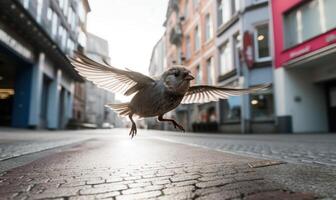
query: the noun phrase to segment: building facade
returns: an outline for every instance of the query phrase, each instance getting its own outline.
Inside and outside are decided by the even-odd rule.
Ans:
[[[150,76],[153,77],[157,77],[161,76],[163,72],[167,69],[166,50],[166,45],[165,41],[166,41],[165,35],[163,35],[155,45],[153,48],[150,60],[150,63],[148,71]],[[162,123],[157,123],[157,119],[153,118],[146,118],[145,121],[146,124],[148,129],[165,129],[166,124]]]
[[[166,50],[167,68],[171,67],[175,64],[180,64],[185,66],[193,73],[196,78],[191,84],[215,84],[215,80],[217,57],[215,43],[215,27],[214,25],[216,21],[215,10],[216,0],[211,0],[207,1],[203,0],[195,1],[188,0],[174,1],[169,1],[166,17],[166,20],[164,24],[166,28],[165,37],[166,35]],[[211,103],[194,105],[180,105],[175,111],[171,113],[186,129],[190,131],[195,129],[195,125],[202,123],[216,122],[218,114],[216,112],[216,103],[212,102]]]
[[[267,0],[217,0],[216,10],[217,14],[217,39],[216,43],[218,55],[218,71],[217,78],[218,85],[228,87],[250,87],[258,84],[267,83],[273,83],[272,62],[269,33],[269,11],[268,6],[269,4]],[[272,90],[262,93],[232,97],[225,100],[221,100],[218,105],[218,110],[220,114],[219,127],[220,131],[225,132],[239,132],[243,133],[264,132],[275,132],[274,109],[274,99]]]
[[[85,94],[86,92],[85,101],[85,113],[84,122],[87,123],[93,124],[97,127],[100,128],[104,126],[104,123],[108,123],[114,126],[119,126],[118,120],[116,114],[110,109],[104,106],[110,103],[114,103],[115,99],[115,95],[109,91],[99,88],[91,82],[87,81],[85,83]],[[109,49],[107,41],[91,33],[87,33],[87,41],[85,49],[85,54],[90,58],[96,61],[102,63],[106,63],[104,62],[110,63]]]
[[[71,123],[69,124],[69,128],[80,128],[83,124],[85,120],[85,110],[86,104],[85,106],[86,101],[85,96],[86,98],[85,82],[75,82],[74,87],[74,94],[73,111],[73,115]],[[78,17],[77,23],[78,31],[78,39],[77,50],[83,53],[86,47],[87,39],[87,15],[90,11],[90,6],[88,2],[88,0],[81,0],[76,2],[78,2],[77,8],[78,6],[78,13],[77,11]]]
[[[44,128],[53,129],[64,128],[69,120],[72,116],[72,111],[75,81],[82,81],[73,68],[65,56],[77,48],[78,34],[77,22],[79,16],[75,13],[79,13],[78,6],[79,1],[73,1],[61,0],[57,1],[47,0],[5,0],[0,2],[0,97],[0,122],[1,126]]]
[[[273,23],[273,27],[275,67],[274,72],[277,120],[280,132],[336,132],[336,28],[336,16],[335,11],[336,5],[336,1],[328,0],[314,0],[310,1],[298,0],[271,0],[271,8]]]
[[[191,84],[200,84],[219,85],[225,87],[248,87],[263,83],[273,83],[273,68],[271,54],[269,31],[269,5],[268,0],[182,0],[180,1],[169,1],[165,25],[166,27],[167,67],[177,64],[184,64],[195,75],[195,81]],[[234,97],[218,102],[212,102],[204,104],[182,105],[175,110],[175,116],[188,130],[201,131],[239,132],[243,133],[260,132],[275,132],[274,99],[272,90],[262,93]]]

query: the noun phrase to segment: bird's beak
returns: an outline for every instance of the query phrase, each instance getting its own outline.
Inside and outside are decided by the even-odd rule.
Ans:
[[[191,75],[189,74],[183,79],[187,80],[191,81],[189,80],[194,80],[195,78]]]

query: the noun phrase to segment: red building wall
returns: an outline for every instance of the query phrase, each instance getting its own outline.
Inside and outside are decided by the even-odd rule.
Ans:
[[[302,0],[271,0],[271,7],[273,22],[274,51],[275,61],[275,67],[277,68],[282,67],[290,61],[294,59],[313,52],[318,50],[331,44],[336,43],[336,35],[336,29],[329,30],[328,32],[319,35],[309,39],[299,44],[292,47],[286,49],[284,43],[284,22],[283,17],[284,13],[308,1]]]

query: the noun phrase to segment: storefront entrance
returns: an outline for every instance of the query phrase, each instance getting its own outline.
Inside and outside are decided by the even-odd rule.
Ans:
[[[336,133],[336,81],[328,86],[328,108],[329,122],[329,126],[330,132]]]
[[[32,66],[24,61],[19,57],[12,52],[7,49],[0,44],[0,126],[26,127],[28,125],[29,107],[30,100],[31,78]]]

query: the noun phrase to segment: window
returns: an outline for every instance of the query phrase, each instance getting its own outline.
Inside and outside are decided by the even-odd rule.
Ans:
[[[72,30],[74,30],[76,25],[76,18],[75,13],[72,7],[69,8],[68,17],[68,22]]]
[[[313,1],[308,1],[297,8],[284,15],[284,19],[285,47],[288,48],[294,46],[318,35],[319,35],[336,27],[336,15],[334,14],[336,6],[336,0],[311,0]]]
[[[240,0],[233,0],[233,11],[234,13],[239,12],[240,8]]]
[[[195,51],[199,50],[200,46],[200,32],[198,26],[195,27],[194,35],[194,39]]]
[[[240,59],[241,43],[241,38],[239,33],[238,33],[234,35],[234,66],[236,66],[236,69],[239,65],[240,67]]]
[[[207,65],[207,83],[208,85],[212,85],[214,84],[213,77],[214,73],[213,72],[213,59],[212,57],[210,58],[206,61]]]
[[[65,17],[66,16],[68,15],[69,1],[68,0],[64,0],[64,3],[62,7]]]
[[[193,0],[193,5],[194,9],[196,9],[199,3],[199,0]]]
[[[213,35],[212,22],[210,14],[207,14],[205,20],[205,40],[207,41],[212,38]]]
[[[232,55],[229,43],[228,41],[227,43],[220,47],[220,74],[222,75],[227,73],[233,70],[234,69],[232,59]]]
[[[86,19],[86,12],[82,2],[81,2],[77,4],[78,6],[78,14],[79,18],[82,23],[85,23]]]
[[[202,76],[202,71],[199,64],[198,66],[197,64],[196,71],[196,81],[195,79],[196,83],[197,84],[201,84],[202,82],[203,77]]]
[[[27,10],[29,6],[29,0],[23,0],[23,5]]]
[[[52,36],[55,37],[57,33],[58,18],[57,14],[54,12],[53,11],[52,26]]]
[[[43,0],[37,0],[37,21],[40,22],[41,22],[42,9],[43,5]]]
[[[53,13],[52,9],[49,7],[47,11],[47,19],[49,23],[52,21]]]
[[[241,118],[241,97],[237,96],[232,96],[227,99],[223,100],[220,100],[220,109],[221,121],[222,123],[231,122],[239,122]]]
[[[184,11],[184,15],[185,19],[188,17],[189,13],[189,1],[187,0],[185,2]]]
[[[230,2],[229,0],[218,0],[218,26],[219,26],[226,23],[230,19],[231,15]]]
[[[250,101],[251,107],[251,118],[254,120],[269,120],[273,119],[274,115],[273,94],[269,93],[267,94],[252,94],[251,97],[251,103]]]
[[[264,24],[264,25],[257,26],[256,29],[254,36],[255,38],[255,51],[256,61],[263,61],[270,60],[269,40],[269,33],[268,24]]]
[[[190,59],[191,55],[191,47],[190,38],[189,34],[186,38],[186,58],[187,60]]]
[[[67,49],[69,53],[72,53],[74,51],[75,47],[74,41],[69,38],[68,37],[67,45]]]

